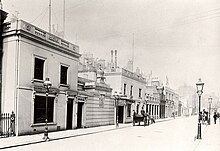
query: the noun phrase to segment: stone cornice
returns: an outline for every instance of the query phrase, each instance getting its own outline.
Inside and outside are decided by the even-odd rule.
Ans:
[[[38,43],[54,49],[58,51],[69,55],[74,57],[78,58],[82,55],[79,54],[79,46],[73,44],[66,41],[65,40],[58,37],[32,25],[22,20],[18,20],[18,21],[11,23],[5,23],[6,27],[4,27],[3,37],[5,37],[13,35],[21,35],[21,36],[36,42]]]

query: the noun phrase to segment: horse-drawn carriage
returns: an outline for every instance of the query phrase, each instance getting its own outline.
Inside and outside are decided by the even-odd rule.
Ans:
[[[137,114],[134,114],[133,117],[133,126],[135,126],[135,123],[139,123],[139,126],[141,122],[144,122],[144,126],[146,126],[147,122],[147,118],[145,116]]]
[[[154,119],[149,116],[151,115],[149,115],[145,113],[146,114],[140,114],[142,115],[135,113],[133,115],[133,126],[135,126],[135,123],[139,123],[139,126],[142,121],[144,124],[144,126],[149,125],[151,123],[155,123],[155,120]]]

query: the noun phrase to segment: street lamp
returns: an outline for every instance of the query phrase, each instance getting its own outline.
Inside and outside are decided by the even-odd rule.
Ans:
[[[47,114],[48,110],[47,112],[48,108],[47,105],[48,107],[48,99],[49,89],[52,85],[51,80],[50,82],[49,78],[46,78],[46,79],[43,84],[45,89],[46,89],[46,110],[45,125],[45,130],[43,139],[46,141],[49,141],[48,132],[48,116]]]
[[[209,105],[209,116],[208,123],[210,126],[211,122],[210,116],[211,112],[211,108],[212,98],[211,95],[208,99]]]
[[[201,79],[201,77],[197,83],[196,82],[197,89],[197,93],[199,97],[199,108],[198,113],[199,111],[198,124],[198,130],[197,139],[202,139],[201,136],[201,121],[200,123],[201,115],[200,111],[201,103],[201,96],[203,92],[203,88],[204,84]]]
[[[121,92],[119,94],[116,90],[113,96],[115,99],[116,115],[116,121],[115,125],[116,123],[116,128],[119,127],[118,120],[119,116],[118,115],[118,102],[122,95]]]

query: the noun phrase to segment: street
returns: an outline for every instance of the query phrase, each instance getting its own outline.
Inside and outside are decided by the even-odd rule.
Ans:
[[[43,150],[51,150],[56,151],[63,150],[86,151],[122,151],[132,151],[136,150],[143,151],[149,150],[156,151],[164,150],[162,151],[191,151],[195,150],[199,143],[199,140],[195,139],[197,132],[197,116],[192,116],[194,117],[179,118],[172,120],[161,122],[156,123],[146,127],[142,126],[129,127],[100,133],[69,138],[35,144],[17,147],[6,149],[11,151],[16,150],[16,151],[23,150],[21,151],[28,150],[36,151]],[[205,134],[208,126],[202,125],[202,139]]]

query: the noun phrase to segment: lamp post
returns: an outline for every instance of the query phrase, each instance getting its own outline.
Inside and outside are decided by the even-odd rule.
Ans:
[[[43,139],[46,141],[49,141],[48,132],[48,114],[47,116],[48,108],[48,99],[49,89],[52,85],[51,80],[50,82],[49,78],[46,78],[46,79],[43,84],[45,89],[46,89],[46,109],[45,124],[45,128],[44,135]]]
[[[211,95],[208,99],[209,105],[209,114],[208,125],[212,124],[211,123],[210,115],[211,113],[211,108],[212,98]]]
[[[201,121],[200,123],[201,119],[201,115],[200,111],[201,105],[201,96],[203,92],[203,88],[204,84],[201,79],[201,77],[197,83],[196,82],[197,89],[197,93],[199,97],[199,108],[198,113],[199,111],[198,124],[198,130],[197,139],[202,139],[201,136]]]
[[[116,128],[120,127],[119,126],[118,119],[119,118],[118,111],[118,102],[122,95],[122,94],[117,92],[116,90],[113,96],[115,100],[116,114],[116,121],[115,125],[116,123]]]

